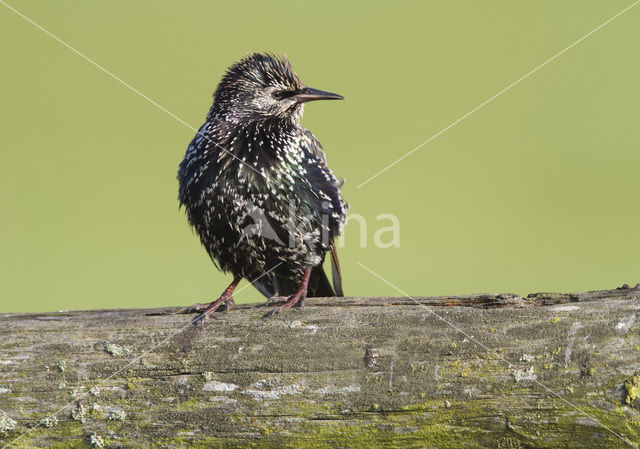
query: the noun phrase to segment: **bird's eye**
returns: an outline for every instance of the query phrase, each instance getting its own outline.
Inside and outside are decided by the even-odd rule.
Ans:
[[[297,94],[297,92],[293,90],[277,90],[272,93],[273,97],[278,100],[282,100],[293,96]]]

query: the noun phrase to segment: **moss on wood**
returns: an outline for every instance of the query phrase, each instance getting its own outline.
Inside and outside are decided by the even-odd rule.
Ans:
[[[0,315],[0,442],[3,446],[15,440],[12,447],[92,448],[96,447],[187,448],[341,448],[424,448],[633,447],[640,439],[640,380],[640,338],[639,329],[640,289],[562,294],[542,293],[523,298],[513,294],[417,298],[427,309],[406,298],[309,299],[305,308],[264,320],[259,305],[241,305],[227,313],[220,313],[204,328],[187,326],[191,316],[166,314],[167,310],[122,310]],[[439,316],[464,332],[449,326]]]

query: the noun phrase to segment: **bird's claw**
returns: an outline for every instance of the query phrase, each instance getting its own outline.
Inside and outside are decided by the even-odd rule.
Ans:
[[[224,311],[228,312],[234,301],[232,296],[223,296],[208,304],[201,303],[175,311],[174,314],[179,314],[200,313],[200,315],[191,321],[195,325],[204,325],[210,318],[210,314],[216,312],[224,303]]]
[[[264,304],[265,307],[267,307],[273,303],[275,303],[286,302],[287,298],[286,296],[271,296],[273,297],[269,297]]]
[[[287,300],[281,305],[264,314],[262,318],[268,318],[280,313],[286,309],[290,307],[295,306],[300,308],[304,306],[305,301],[304,297],[297,293],[287,298]]]
[[[262,318],[264,319],[269,318],[275,315],[280,313],[282,310],[282,306],[279,306],[265,313]]]
[[[231,306],[234,302],[233,297],[229,297],[223,300],[222,298],[208,305],[202,313],[191,322],[197,326],[204,326],[211,318],[211,314],[215,313],[220,307],[224,302],[224,309],[225,313],[229,311]]]
[[[203,327],[209,320],[210,322],[210,317],[209,312],[204,312],[199,315],[194,319],[193,319],[191,323],[195,326],[198,326]]]

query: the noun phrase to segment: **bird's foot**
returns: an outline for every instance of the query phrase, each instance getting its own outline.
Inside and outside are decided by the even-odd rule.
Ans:
[[[196,313],[201,314],[193,320],[193,324],[204,324],[208,319],[210,314],[215,312],[217,310],[224,304],[224,310],[228,311],[233,303],[234,304],[233,296],[224,294],[216,300],[210,303],[200,303],[174,311],[173,314],[187,314]]]
[[[233,292],[242,278],[240,277],[235,277],[232,283],[227,287],[219,298],[208,304],[202,303],[193,305],[193,306],[177,310],[173,314],[186,313],[201,313],[198,317],[191,322],[194,324],[203,324],[208,319],[209,315],[217,310],[224,303],[226,312],[234,302],[233,297]]]
[[[230,307],[234,302],[232,295],[223,294],[221,297],[209,304],[203,309],[197,309],[196,312],[201,312],[200,315],[193,320],[193,325],[204,325],[209,319],[211,314],[218,310],[224,303],[224,310],[227,311],[231,308]],[[200,306],[203,304],[198,304],[195,306]]]
[[[264,304],[265,308],[272,304],[283,303],[287,301],[289,297],[283,296],[273,296],[269,298],[268,298]]]
[[[284,303],[263,315],[263,318],[267,318],[280,313],[286,309],[293,306],[302,307],[304,304],[306,295],[301,291],[299,291],[294,294],[288,297]],[[271,300],[276,298],[270,298]]]
[[[266,313],[262,318],[267,318],[279,313],[290,307],[294,305],[299,305],[299,307],[302,307],[307,296],[308,284],[312,268],[308,267],[305,271],[302,281],[299,288],[293,295],[289,296],[285,302],[271,311]]]

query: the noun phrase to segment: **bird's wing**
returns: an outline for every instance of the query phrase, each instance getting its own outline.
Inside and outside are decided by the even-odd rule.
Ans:
[[[348,207],[341,197],[340,192],[341,185],[327,166],[324,152],[322,146],[311,132],[307,131],[301,141],[301,148],[310,154],[310,163],[306,166],[309,181],[314,198],[311,199],[314,208],[321,213],[329,215],[329,224],[331,235],[328,249],[330,254],[332,269],[333,289],[336,296],[343,296],[342,281],[342,276],[334,237],[338,235],[346,218],[346,212]]]
[[[306,172],[306,180],[310,186],[308,199],[316,210],[329,216],[329,225],[332,236],[339,234],[341,226],[346,220],[346,212],[348,208],[347,204],[342,200],[340,193],[341,184],[334,175],[327,165],[323,148],[319,142],[310,131],[306,130],[300,142],[300,149],[307,154],[305,166]]]

